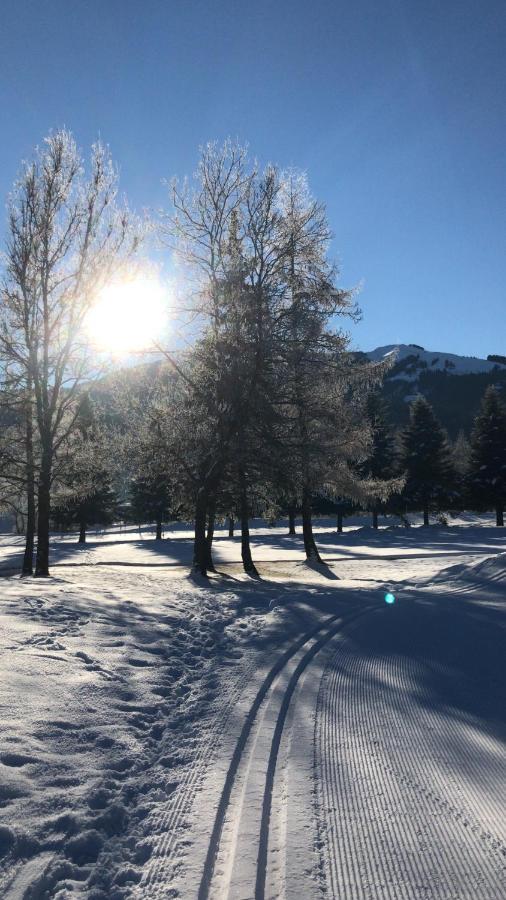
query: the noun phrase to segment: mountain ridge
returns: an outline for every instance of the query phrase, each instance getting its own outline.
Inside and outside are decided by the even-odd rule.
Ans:
[[[417,344],[390,344],[365,352],[364,357],[377,362],[390,359],[392,365],[385,377],[382,390],[389,407],[392,424],[396,426],[405,426],[409,417],[409,404],[419,394],[423,394],[432,405],[437,416],[452,438],[456,437],[461,430],[470,435],[474,419],[479,410],[481,399],[487,387],[492,384],[506,395],[506,362],[499,361],[497,354],[493,360],[444,352],[426,350]]]
[[[399,367],[400,371],[393,377],[399,377],[402,371],[406,372],[405,378],[411,377],[411,370],[445,371],[449,374],[478,374],[492,372],[497,369],[506,371],[506,363],[502,363],[495,360],[440,351],[429,351],[419,345],[413,344],[389,344],[365,353],[373,361],[380,361],[392,357],[393,367]]]

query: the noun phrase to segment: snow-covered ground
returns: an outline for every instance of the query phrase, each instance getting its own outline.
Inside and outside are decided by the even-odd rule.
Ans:
[[[261,580],[247,580],[240,570],[240,543],[218,528],[215,557],[219,574],[202,587],[185,576],[192,549],[190,529],[171,525],[163,542],[156,542],[149,529],[118,528],[91,536],[85,548],[77,548],[74,535],[54,541],[52,579],[43,581],[4,577],[1,586],[0,897],[17,898],[212,898],[419,898],[497,900],[505,896],[504,603],[506,596],[506,539],[489,519],[466,516],[445,527],[385,527],[376,532],[356,518],[340,536],[330,519],[318,521],[317,538],[330,570],[306,567],[300,537],[287,537],[285,527],[254,523],[252,542]],[[19,563],[21,539],[2,535],[0,567],[6,574]],[[398,598],[391,607],[382,600],[388,586]]]

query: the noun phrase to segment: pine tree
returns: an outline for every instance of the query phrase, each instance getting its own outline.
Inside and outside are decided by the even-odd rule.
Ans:
[[[161,541],[162,537],[163,522],[167,520],[170,510],[169,486],[166,479],[159,475],[139,476],[134,479],[130,486],[131,506],[133,515],[138,523],[147,522],[155,522],[156,528],[156,539]]]
[[[456,499],[460,509],[464,508],[468,491],[468,476],[469,472],[471,448],[470,443],[464,431],[460,430],[456,438],[451,447],[452,459],[455,475],[455,481]]]
[[[435,416],[431,406],[424,397],[420,396],[411,404],[409,424],[404,431],[402,438],[401,463],[406,472],[406,482],[404,490],[404,498],[411,508],[423,508],[424,525],[429,525],[429,511],[434,508],[438,509],[449,498],[453,482],[453,470],[450,451],[445,432]]]
[[[504,526],[504,508],[506,500],[506,410],[495,387],[490,386],[486,391],[482,401],[481,410],[475,421],[471,442],[471,454],[468,481],[470,497],[479,508],[486,509],[492,506],[495,510],[497,526]]]
[[[462,478],[467,475],[469,469],[471,448],[470,443],[464,431],[460,430],[455,441],[454,441],[452,449],[452,455],[454,467],[458,475]]]
[[[163,522],[168,520],[169,513],[184,507],[185,494],[192,492],[185,477],[185,467],[190,464],[191,450],[189,439],[191,434],[195,437],[195,428],[189,428],[190,434],[185,434],[183,454],[179,445],[182,434],[186,430],[178,395],[179,375],[174,373],[163,363],[154,369],[141,367],[130,374],[128,379],[119,378],[113,383],[114,416],[120,428],[114,431],[118,469],[115,480],[122,480],[120,491],[124,499],[126,516],[138,524],[145,522],[156,523],[156,540],[162,539]],[[183,455],[185,466],[179,464]]]
[[[69,500],[62,505],[55,506],[53,518],[60,528],[66,528],[75,525],[79,526],[79,533],[78,544],[86,544],[87,528],[91,525],[100,525],[105,526],[114,523],[117,504],[116,496],[109,483],[107,477],[104,472],[104,482],[96,487],[86,496]]]
[[[89,393],[85,391],[80,398],[75,417],[75,423],[73,432],[62,447],[61,458],[56,461],[54,469],[55,479],[53,520],[63,527],[77,524],[79,528],[78,542],[82,544],[86,543],[87,527],[92,524],[108,525],[114,521],[117,504],[117,499],[111,484],[112,479],[109,458],[109,434],[103,428]]]
[[[305,176],[291,170],[284,174],[280,188],[280,244],[283,248],[283,306],[277,331],[281,377],[278,399],[282,421],[281,441],[294,487],[293,494],[300,502],[303,541],[307,559],[318,563],[322,562],[314,537],[312,523],[312,504],[314,496],[324,488],[328,492],[330,470],[336,471],[335,459],[346,444],[344,407],[349,405],[343,398],[352,392],[353,379],[347,360],[348,336],[338,325],[339,318],[355,318],[358,313],[351,292],[336,288],[337,270],[328,258],[328,246],[331,235],[325,208],[311,196]]]
[[[362,468],[364,473],[374,480],[385,481],[392,478],[394,471],[394,437],[388,421],[386,404],[380,394],[376,392],[368,397],[367,408],[367,414],[371,429],[372,438],[371,449],[367,459]],[[373,521],[373,528],[378,529],[378,514],[383,505],[381,497],[374,496],[371,501]]]

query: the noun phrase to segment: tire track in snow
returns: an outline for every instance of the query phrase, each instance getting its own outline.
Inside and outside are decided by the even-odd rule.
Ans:
[[[337,614],[299,639],[281,657],[265,678],[249,710],[230,762],[220,798],[206,858],[198,895],[199,900],[251,897],[262,900],[267,896],[279,896],[275,884],[269,884],[269,856],[282,848],[272,847],[270,828],[273,796],[282,736],[291,700],[301,675],[320,650],[348,623],[378,608],[374,604],[348,616]]]
[[[410,900],[414,897],[447,900],[499,900],[505,896],[504,869],[503,803],[500,796],[504,778],[504,748],[498,738],[451,693],[457,674],[450,666],[427,655],[429,632],[422,629],[437,626],[437,611],[431,615],[414,607],[396,610],[390,633],[386,616],[375,634],[365,632],[364,623],[355,624],[326,671],[319,692],[316,728],[316,786],[320,804],[320,823],[326,842],[325,861],[331,898]],[[435,683],[451,691],[445,702],[436,696]]]

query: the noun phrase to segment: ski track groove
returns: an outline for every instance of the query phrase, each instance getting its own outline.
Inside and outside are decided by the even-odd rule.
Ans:
[[[169,809],[152,815],[149,820],[151,824],[151,834],[155,833],[156,837],[151,836],[152,854],[150,861],[146,866],[137,892],[149,887],[151,897],[165,898],[167,894],[167,882],[171,876],[171,870],[178,861],[177,851],[181,843],[185,838],[183,825],[186,817],[191,810],[197,789],[221,738],[228,718],[243,689],[242,684],[225,697],[218,710],[214,712],[211,737],[208,732],[192,765],[168,802]],[[343,614],[338,613],[299,638],[280,658],[277,663],[269,672],[267,676],[271,683],[293,654],[317,632]],[[254,673],[251,666],[246,674]],[[171,781],[167,776],[164,781]]]
[[[460,739],[458,764],[452,763],[451,753],[454,724],[445,713],[434,710],[424,676],[435,663],[412,654],[364,656],[353,647],[352,635],[361,623],[354,623],[328,666],[321,681],[317,704],[315,755],[322,780],[315,786],[317,798],[327,812],[327,835],[326,870],[332,898],[408,900],[413,897],[452,900],[501,900],[506,889],[499,876],[500,863],[499,852],[506,853],[502,840],[493,834],[493,824],[502,820],[498,790],[504,770],[495,740],[480,729],[480,742],[493,761],[485,779],[480,776],[474,792],[469,786],[480,771],[475,758],[476,750],[470,742]],[[398,736],[400,747],[416,746],[416,767],[422,778],[413,776],[413,756],[396,752],[394,737]],[[473,715],[459,710],[459,726],[473,727]],[[455,849],[449,861],[444,855],[449,838]],[[438,663],[441,673],[451,678],[451,670]],[[409,815],[413,808],[420,810],[420,817]],[[414,692],[417,702],[410,700]]]
[[[258,847],[258,858],[256,868],[256,882],[253,896],[258,900],[265,898],[269,850],[269,829],[271,813],[271,805],[277,761],[287,715],[293,694],[302,673],[320,650],[350,622],[378,609],[377,605],[369,605],[347,616],[342,610],[302,636],[282,655],[266,676],[246,717],[229,766],[219,803],[209,844],[197,900],[208,900],[212,890],[214,873],[222,835],[234,785],[241,769],[249,769],[252,765],[256,740],[249,741],[254,726],[258,723],[259,713],[265,702],[269,700],[269,693],[277,678],[293,657],[311,640],[315,641],[302,657],[291,676],[282,698],[271,743],[263,795]],[[229,856],[235,857],[235,848],[233,844],[228,853],[227,869],[234,865]]]

